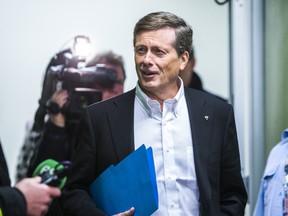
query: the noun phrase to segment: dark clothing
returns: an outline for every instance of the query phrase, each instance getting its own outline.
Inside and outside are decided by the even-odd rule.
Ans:
[[[32,177],[34,171],[39,164],[44,161],[48,159],[52,159],[59,162],[71,159],[72,143],[71,145],[71,137],[67,127],[65,128],[59,127],[55,125],[52,122],[48,121],[44,124],[44,129],[40,132],[35,132],[30,129],[29,134],[26,135],[25,142],[21,152],[21,156],[17,166],[18,176],[18,181],[26,177]],[[48,211],[45,216],[61,216],[62,214],[61,208],[59,204],[59,198],[54,198],[50,206]],[[27,172],[22,174],[21,170],[22,166],[27,166]],[[25,161],[28,157],[29,154],[31,158],[29,162]]]
[[[193,141],[195,168],[200,196],[200,213],[202,216],[237,215],[244,215],[244,211],[247,200],[247,195],[241,174],[240,161],[233,107],[229,104],[224,102],[209,94],[199,91],[193,89],[185,88],[185,96],[188,108],[191,130]],[[74,216],[80,216],[105,215],[93,202],[88,192],[90,184],[106,169],[111,165],[116,165],[129,154],[134,150],[134,111],[135,89],[110,99],[87,107],[83,115],[80,125],[78,138],[75,153],[72,159],[72,169],[65,187],[63,191],[61,201],[65,215]],[[209,121],[205,120],[206,115],[210,116]]]
[[[189,85],[188,86],[188,87],[196,89],[202,91],[204,91],[203,86],[202,80],[201,79],[198,74],[194,71],[193,72],[192,78]]]
[[[0,142],[0,184],[1,188],[3,186],[10,186],[11,182],[10,180],[9,173],[7,165],[4,154],[2,149],[1,140]]]
[[[35,154],[28,169],[27,177],[31,177],[34,171],[39,164],[44,161],[48,159],[52,159],[58,162],[66,160],[70,160],[71,151],[69,137],[68,132],[66,128],[59,127],[53,124],[52,122],[48,121],[45,125],[43,132],[40,139],[39,138],[39,143],[37,153]]]
[[[194,71],[193,70],[193,75],[189,85],[187,86],[190,88],[196,89],[202,91],[206,92],[212,95],[213,95],[219,99],[224,101],[227,102],[228,102],[227,99],[225,99],[219,96],[207,91],[204,89],[202,81],[199,75]]]
[[[72,159],[71,158],[72,145],[71,143],[72,135],[69,136],[69,132],[67,127],[65,128],[59,127],[53,124],[53,123],[49,121],[45,124],[41,138],[39,139],[39,143],[37,152],[34,156],[36,157],[31,163],[28,170],[27,176],[30,177],[33,173],[37,166],[42,162],[48,159],[52,159],[58,162]],[[45,216],[59,216],[63,215],[62,212],[61,207],[59,203],[59,198],[54,198],[50,206],[48,211]]]
[[[4,154],[2,149],[1,142],[0,143],[0,207],[3,214],[3,216],[25,216],[27,211],[26,207],[26,203],[25,199],[23,195],[19,190],[15,188],[10,186],[11,183],[7,166]]]

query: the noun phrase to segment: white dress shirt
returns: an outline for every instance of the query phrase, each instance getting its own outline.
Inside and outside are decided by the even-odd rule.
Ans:
[[[180,89],[175,97],[164,101],[162,111],[158,102],[149,98],[141,89],[139,85],[136,86],[136,94],[134,118],[135,149],[144,144],[148,147],[152,146],[154,159],[157,182],[159,201],[159,208],[152,216],[176,216],[181,215],[190,216],[199,216],[199,191],[195,171],[192,140],[191,128],[189,118],[184,92],[183,81],[179,77],[178,82]]]

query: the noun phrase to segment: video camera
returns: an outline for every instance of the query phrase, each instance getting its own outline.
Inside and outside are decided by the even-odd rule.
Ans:
[[[102,100],[102,94],[101,90],[107,88],[112,88],[115,82],[116,82],[117,76],[116,70],[107,68],[103,64],[99,64],[92,67],[85,67],[77,69],[75,68],[68,68],[62,65],[53,66],[47,71],[45,83],[43,90],[44,101],[41,102],[44,103],[48,113],[56,114],[60,112],[67,113],[76,114],[80,114],[83,108],[92,103]],[[55,91],[60,89],[64,89],[68,91],[69,96],[69,100],[64,109],[57,108],[57,104],[51,101],[51,96]]]
[[[35,115],[33,130],[39,131],[43,128],[44,120],[46,113],[56,114],[60,112],[65,113],[70,121],[72,117],[78,118],[84,108],[88,105],[102,100],[102,89],[113,87],[117,79],[117,74],[116,70],[108,68],[103,64],[99,64],[91,67],[83,67],[86,57],[83,53],[75,54],[77,50],[76,49],[83,48],[83,43],[90,43],[89,37],[83,36],[76,36],[74,43],[74,50],[68,49],[62,51],[56,54],[51,60],[46,69],[41,97],[39,101],[39,107]],[[61,89],[64,89],[68,91],[69,97],[68,101],[64,108],[60,108],[57,103],[53,102],[51,98],[54,92]],[[78,45],[80,41],[82,43],[82,47]]]

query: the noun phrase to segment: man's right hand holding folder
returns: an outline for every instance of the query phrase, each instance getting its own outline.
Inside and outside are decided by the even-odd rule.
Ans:
[[[114,215],[115,216],[132,216],[133,215],[135,210],[133,206],[132,208],[124,212]]]

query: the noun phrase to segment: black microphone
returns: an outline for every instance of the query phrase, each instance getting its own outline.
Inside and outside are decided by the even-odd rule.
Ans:
[[[33,173],[33,177],[35,176],[39,176],[43,179],[41,179],[41,183],[57,187],[61,189],[63,188],[67,180],[67,175],[69,171],[71,166],[71,162],[70,161],[66,161],[58,162],[52,159],[47,159],[41,163],[37,166]]]

